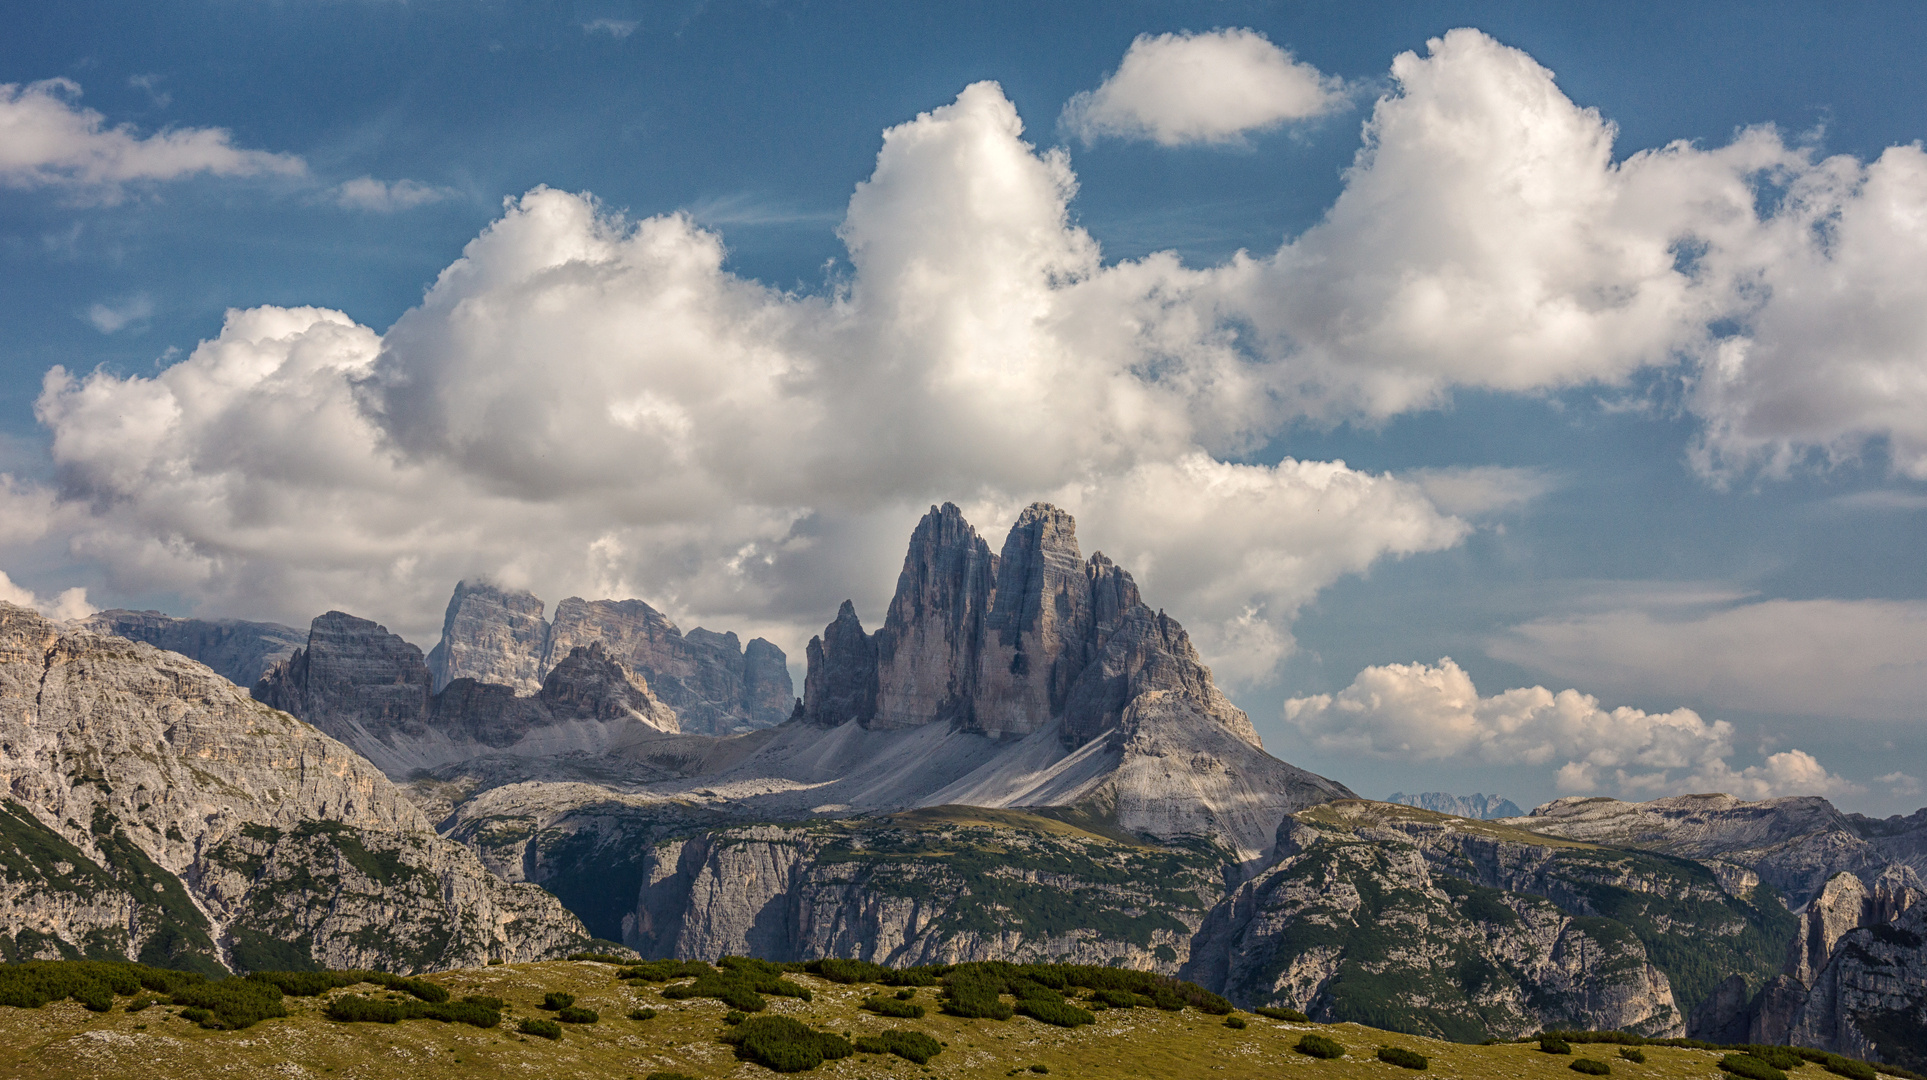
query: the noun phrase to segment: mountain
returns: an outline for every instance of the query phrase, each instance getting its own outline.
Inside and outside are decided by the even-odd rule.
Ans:
[[[513,687],[460,677],[431,692],[431,676],[418,648],[373,622],[333,611],[314,620],[306,645],[269,670],[251,691],[256,699],[305,719],[348,744],[392,776],[405,776],[418,769],[497,754],[526,757],[605,753],[640,734],[678,731],[678,716],[653,696],[646,682],[629,671],[598,642],[574,648],[550,669],[533,695],[518,695]]]
[[[1478,794],[1463,796],[1440,792],[1429,792],[1413,795],[1392,793],[1385,801],[1396,804],[1414,806],[1440,813],[1477,819],[1489,820],[1520,816],[1523,812],[1516,804],[1497,795]]]
[[[134,611],[117,609],[98,612],[82,621],[83,629],[148,643],[199,661],[243,688],[251,686],[272,666],[286,658],[304,642],[304,635],[294,628],[274,623],[170,617],[158,611]]]
[[[462,846],[438,836],[418,809],[361,756],[292,717],[262,705],[213,670],[175,653],[117,637],[65,629],[27,609],[0,603],[0,891],[0,954],[9,960],[42,957],[138,958],[144,962],[202,970],[315,967],[431,969],[504,958],[538,959],[578,948],[587,938],[579,921],[542,890],[502,882]]]
[[[744,646],[734,632],[718,633],[697,627],[685,635],[664,615],[641,600],[587,601],[572,596],[557,605],[553,623],[543,621],[544,603],[528,592],[505,590],[482,581],[458,583],[446,611],[441,640],[426,658],[435,692],[460,678],[507,686],[530,696],[540,690],[548,673],[576,648],[598,643],[651,686],[656,696],[675,711],[682,731],[718,735],[772,726],[788,718],[795,700],[784,651],[760,637]]]

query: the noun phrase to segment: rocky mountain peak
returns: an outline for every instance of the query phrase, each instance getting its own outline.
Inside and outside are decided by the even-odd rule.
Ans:
[[[849,602],[811,648],[802,713],[818,724],[833,725],[853,720],[888,731],[941,722],[994,737],[1026,737],[1061,721],[1064,740],[1074,747],[1120,727],[1127,706],[1145,692],[1166,691],[1254,747],[1260,742],[1247,717],[1219,692],[1183,629],[1173,618],[1144,606],[1131,576],[1100,553],[1081,557],[1072,515],[1048,504],[1034,503],[1020,514],[997,557],[953,503],[931,508],[914,530],[884,626],[867,640]]]
[[[545,604],[528,591],[506,590],[484,580],[463,580],[456,585],[445,615],[441,639],[426,659],[438,692],[454,678],[464,677],[511,686],[521,693],[534,693],[541,688],[548,648],[549,626],[544,617]]]
[[[684,731],[722,734],[775,725],[788,717],[794,698],[786,657],[780,648],[759,637],[743,645],[737,634],[698,627],[685,634],[664,614],[644,601],[565,599],[555,607],[553,622],[543,621],[544,602],[527,591],[504,589],[486,582],[470,580],[457,584],[446,612],[442,638],[426,660],[438,692],[462,677],[506,687],[526,697],[540,693],[548,676],[578,648],[599,643],[628,670],[646,681],[660,703],[674,710]]]

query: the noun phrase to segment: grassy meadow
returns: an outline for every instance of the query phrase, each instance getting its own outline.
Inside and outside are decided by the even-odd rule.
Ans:
[[[772,1078],[779,1074],[742,1060],[721,1040],[729,1007],[710,999],[666,1000],[659,984],[617,982],[618,965],[585,961],[556,961],[453,971],[424,977],[446,988],[454,999],[478,994],[507,1002],[502,1024],[492,1029],[426,1020],[344,1023],[322,1015],[329,999],[344,994],[403,997],[368,985],[283,1000],[289,1013],[239,1030],[209,1030],[179,1016],[180,1007],[158,1003],[131,1014],[122,998],[103,1013],[66,999],[35,1009],[0,1006],[0,1080],[89,1080],[124,1077],[145,1080],[202,1080],[215,1077],[360,1078],[528,1077],[532,1080],[647,1077],[665,1071],[695,1077]],[[923,1067],[889,1054],[862,1053],[826,1062],[804,1075],[814,1078],[1106,1078],[1304,1080],[1421,1075],[1375,1059],[1380,1046],[1409,1048],[1430,1059],[1426,1076],[1574,1080],[1571,1062],[1582,1055],[1609,1062],[1612,1076],[1645,1079],[1721,1077],[1718,1052],[1648,1046],[1644,1065],[1626,1062],[1611,1045],[1576,1045],[1574,1057],[1541,1053],[1535,1044],[1458,1045],[1360,1027],[1283,1022],[1240,1012],[1242,1030],[1197,1009],[1123,1008],[1097,1011],[1095,1023],[1074,1028],[1053,1027],[1021,1015],[1006,1020],[958,1018],[939,1011],[937,987],[916,989],[912,1000],[928,1010],[920,1019],[890,1019],[859,1008],[871,996],[895,996],[898,988],[839,984],[799,972],[786,977],[811,989],[814,1000],[770,997],[767,1012],[855,1038],[893,1028],[925,1031],[945,1047]],[[546,996],[559,991],[601,1016],[595,1024],[566,1024],[559,1042],[516,1033],[521,1018],[554,1019],[542,1006]],[[1316,1031],[1345,1046],[1344,1058],[1320,1061],[1292,1050],[1301,1037]],[[1808,1065],[1793,1075],[1818,1080],[1827,1074]],[[638,1007],[658,1011],[650,1020],[627,1018]]]

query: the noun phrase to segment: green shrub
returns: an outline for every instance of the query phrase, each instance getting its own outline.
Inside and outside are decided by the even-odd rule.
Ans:
[[[466,995],[462,1000],[463,1004],[480,1006],[497,1011],[503,1010],[507,1007],[505,1001],[499,997],[480,995]]]
[[[1877,1080],[1878,1073],[1873,1067],[1861,1061],[1831,1055],[1824,1061],[1823,1066],[1829,1073],[1852,1078],[1852,1080]]]
[[[1762,1059],[1749,1053],[1723,1055],[1718,1064],[1719,1069],[1749,1080],[1787,1080],[1785,1073]]]
[[[593,952],[579,952],[568,955],[566,959],[570,961],[587,961],[614,964],[624,964],[630,962],[631,957],[607,953]]]
[[[342,995],[331,1000],[323,1011],[328,1019],[340,1022],[396,1023],[405,1020],[423,1019],[446,1023],[462,1023],[481,1028],[493,1028],[499,1025],[501,1004],[498,998],[465,999],[457,1003],[410,1000],[388,1000],[359,995]]]
[[[1015,1012],[1051,1025],[1068,1028],[1091,1024],[1096,1020],[1093,1013],[1060,1000],[1054,1001],[1045,998],[1031,997],[1020,999],[1014,1008]]]
[[[129,1013],[138,1013],[166,999],[143,994],[128,1003],[125,1007],[125,1011]]]
[[[1418,1071],[1428,1070],[1429,1064],[1427,1057],[1409,1049],[1397,1047],[1380,1047],[1377,1052],[1378,1060],[1403,1068]]]
[[[188,1007],[181,1010],[179,1015],[184,1019],[204,1026],[219,1027],[218,1021],[213,1020],[213,1013],[206,1009],[195,1007]]]
[[[115,996],[132,996],[144,990],[170,995],[177,990],[206,981],[203,975],[119,961],[32,961],[0,965],[0,1005],[32,1009],[72,997],[95,1011],[106,1011]]]
[[[1626,1047],[1619,1050],[1619,1057],[1635,1064],[1643,1064],[1646,1060],[1644,1053],[1640,1049],[1633,1047]]]
[[[1539,1050],[1545,1053],[1566,1055],[1572,1053],[1570,1044],[1564,1039],[1550,1035],[1542,1035],[1539,1039]]]
[[[748,1019],[748,1014],[739,1010],[730,1010],[723,1018],[723,1022],[728,1025],[734,1026],[742,1023]]]
[[[986,977],[976,972],[966,970],[955,972],[945,978],[942,1003],[943,1012],[965,1018],[1008,1020],[1014,1013],[1013,1008],[1000,1000],[999,996],[1004,990],[1003,980]]]
[[[1304,1013],[1295,1009],[1264,1006],[1251,1010],[1256,1014],[1277,1020],[1291,1022],[1309,1022],[1309,1017]]]
[[[927,1013],[924,1006],[908,1001],[890,998],[872,997],[865,1000],[860,1007],[883,1016],[897,1018],[920,1019]]]
[[[562,1033],[562,1029],[559,1023],[548,1020],[532,1018],[524,1018],[519,1025],[519,1031],[524,1034],[555,1040],[560,1040]]]
[[[784,969],[768,962],[738,957],[723,957],[720,969],[702,965],[693,983],[668,987],[662,991],[664,997],[673,1000],[708,998],[718,1000],[734,1009],[751,1013],[763,1011],[768,1006],[762,995],[787,996],[807,1001],[812,1000],[812,992],[806,987],[782,977]]]
[[[785,1016],[752,1017],[723,1035],[723,1040],[734,1045],[738,1059],[752,1062],[778,1072],[800,1072],[815,1068],[824,1061],[846,1057],[856,1051],[851,1043],[840,1035],[815,1030],[800,1022]]]
[[[1035,1074],[1043,1075],[1049,1073],[1049,1067],[1041,1064],[1034,1064],[1029,1066],[1029,1071]]]
[[[557,1014],[557,1020],[563,1023],[578,1024],[594,1024],[598,1022],[599,1014],[594,1010],[572,1005],[560,1009]]]
[[[1315,1034],[1307,1034],[1298,1041],[1294,1048],[1298,1052],[1315,1058],[1326,1059],[1336,1059],[1344,1056],[1345,1048],[1334,1040]]]
[[[930,1035],[917,1031],[905,1029],[888,1029],[871,1038],[874,1043],[880,1043],[884,1051],[906,1059],[918,1065],[925,1065],[942,1051],[942,1044]]]
[[[1609,1075],[1611,1071],[1609,1066],[1606,1062],[1591,1058],[1579,1057],[1570,1063],[1569,1068],[1573,1071],[1592,1076],[1604,1076]]]
[[[1240,1030],[1245,1029],[1248,1025],[1248,1021],[1243,1016],[1233,1015],[1225,1018],[1224,1025],[1228,1028]]]
[[[1805,1064],[1805,1059],[1791,1047],[1776,1045],[1752,1045],[1747,1048],[1748,1053],[1773,1067],[1784,1071],[1798,1068]]]
[[[558,1011],[573,1006],[576,999],[574,995],[566,992],[548,992],[544,997],[541,1008],[548,1011]]]
[[[1100,989],[1093,992],[1092,1001],[1113,1008],[1128,1008],[1137,1007],[1139,996],[1127,990],[1107,989]]]
[[[916,995],[916,989],[906,988],[897,992],[894,996],[895,999],[901,1001],[910,1001],[914,999]]]
[[[647,1007],[639,1007],[629,1011],[628,1018],[635,1021],[645,1021],[655,1018],[658,1014],[658,1010]]]
[[[211,1012],[218,1021],[218,1026],[202,1022],[204,1026],[217,1026],[228,1029],[242,1029],[265,1019],[288,1016],[280,990],[273,985],[242,978],[229,978],[214,982],[191,983],[182,986],[173,993],[171,999],[174,1004],[199,1008]]]

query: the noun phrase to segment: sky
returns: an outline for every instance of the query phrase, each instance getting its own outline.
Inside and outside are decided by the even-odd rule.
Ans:
[[[1151,603],[1177,616],[1274,753],[1377,798],[1396,790],[1495,791],[1527,806],[1563,795],[1823,794],[1845,809],[1886,816],[1927,804],[1927,101],[1918,72],[1927,14],[1901,5],[1338,3],[551,3],[191,0],[45,5],[8,13],[0,60],[0,593],[65,618],[112,606],[301,624],[328,608],[372,617],[428,648],[455,580],[484,576],[544,597],[643,597],[686,626],[768,635],[794,660],[847,596],[874,629],[918,515],[954,500],[995,548],[1020,507],[1044,499],[1075,513],[1081,542],[1133,570]]]

